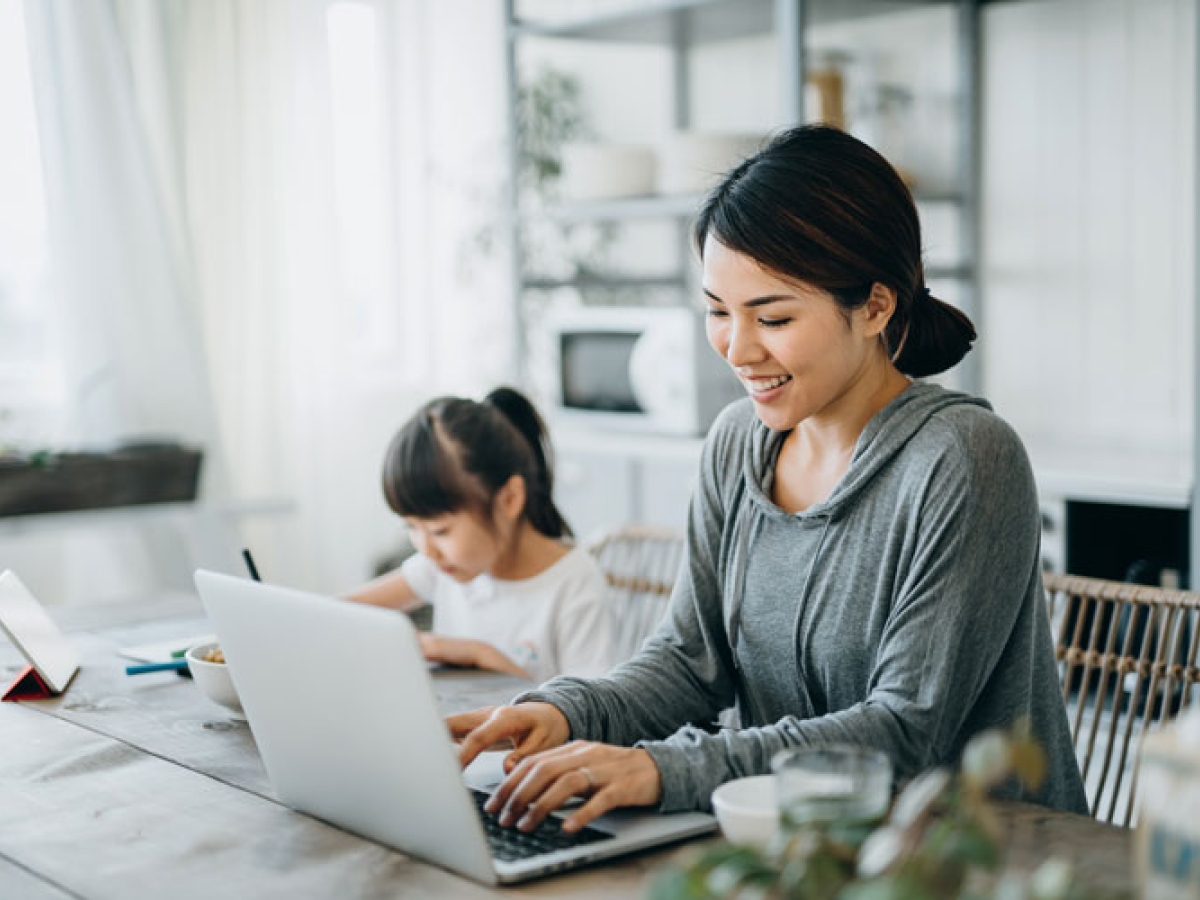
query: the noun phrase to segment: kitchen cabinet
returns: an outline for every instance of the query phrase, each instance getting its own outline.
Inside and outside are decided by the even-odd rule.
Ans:
[[[1029,0],[984,5],[981,24],[986,41],[981,78],[981,232],[987,236],[979,278],[987,308],[981,331],[984,393],[1025,440],[1045,497],[1056,496],[1085,516],[1098,511],[1084,504],[1157,510],[1191,510],[1191,559],[1200,559],[1200,539],[1193,485],[1200,470],[1198,337],[1197,164],[1197,57],[1200,21],[1196,0],[1058,0],[1052,3]],[[1128,529],[1130,543],[1140,529]]]

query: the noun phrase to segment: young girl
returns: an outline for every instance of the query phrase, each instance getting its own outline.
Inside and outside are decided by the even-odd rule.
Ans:
[[[397,433],[386,454],[382,483],[388,504],[404,520],[418,553],[395,570],[348,595],[353,600],[407,611],[426,601],[434,606],[433,632],[421,635],[422,650],[429,660],[516,674],[540,680],[559,674],[598,675],[610,664],[611,625],[603,602],[604,578],[588,552],[563,543],[572,532],[552,500],[552,477],[545,426],[530,402],[516,390],[499,387],[481,402],[449,396],[426,403]]]

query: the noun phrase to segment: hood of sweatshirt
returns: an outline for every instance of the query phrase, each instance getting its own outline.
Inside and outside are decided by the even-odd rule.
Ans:
[[[743,457],[743,469],[748,496],[758,512],[768,516],[790,516],[797,519],[827,519],[834,516],[868,484],[881,467],[887,464],[924,425],[930,417],[941,410],[958,405],[975,405],[991,410],[991,406],[986,400],[928,383],[913,383],[868,421],[857,441],[848,470],[827,499],[797,513],[787,513],[777,507],[770,498],[774,477],[774,467],[781,445],[789,432],[772,431],[756,419],[752,438],[746,442]]]

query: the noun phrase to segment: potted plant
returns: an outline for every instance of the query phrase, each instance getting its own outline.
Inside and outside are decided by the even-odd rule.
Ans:
[[[1030,874],[1005,871],[1002,849],[1003,829],[990,806],[989,791],[1013,779],[1035,790],[1044,777],[1046,766],[1042,750],[1027,734],[990,731],[977,736],[966,746],[960,773],[936,768],[913,779],[897,796],[886,819],[874,828],[813,827],[785,832],[765,849],[722,843],[683,866],[666,872],[652,885],[651,900],[769,900],[942,900],[990,897],[1002,900],[1083,900],[1097,895],[1079,885],[1068,863],[1052,859]]]

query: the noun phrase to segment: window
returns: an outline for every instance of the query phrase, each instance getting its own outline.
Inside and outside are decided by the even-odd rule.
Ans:
[[[391,212],[393,156],[387,123],[386,60],[381,59],[382,37],[376,8],[364,2],[335,2],[330,5],[327,16],[331,91],[334,182],[337,245],[344,307],[352,316],[352,339],[368,359],[381,360],[395,350],[398,322],[391,251],[394,241]]]
[[[5,136],[0,145],[0,252],[0,445],[46,439],[52,418],[62,406],[63,382],[54,347],[50,302],[46,205],[22,3],[1,3],[0,8],[0,132]]]

